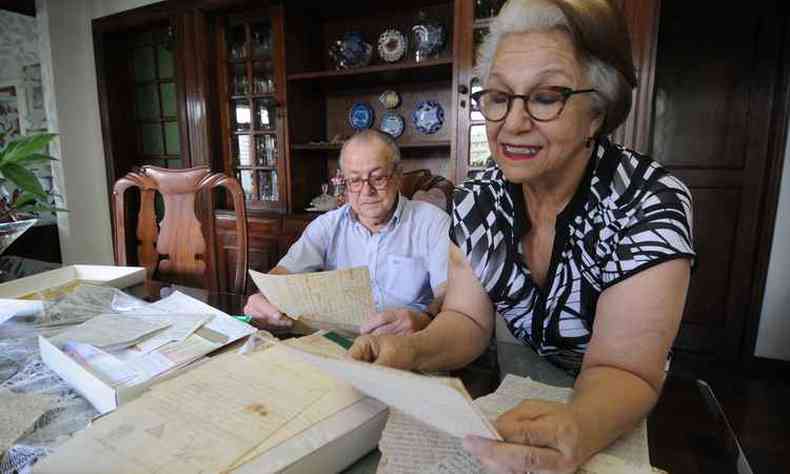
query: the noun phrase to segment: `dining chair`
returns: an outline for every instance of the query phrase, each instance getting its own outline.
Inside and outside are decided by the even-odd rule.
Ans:
[[[147,269],[147,278],[184,285],[243,294],[246,288],[248,255],[246,207],[243,192],[237,180],[222,173],[213,173],[206,165],[184,169],[168,169],[152,166],[144,166],[117,180],[113,188],[114,227],[115,235],[115,261],[117,265],[126,265],[128,260],[127,246],[136,243],[137,257],[139,264]],[[219,288],[219,278],[217,268],[209,263],[213,254],[214,235],[208,237],[200,218],[207,223],[208,230],[213,234],[213,210],[210,197],[211,191],[219,187],[224,188],[231,195],[236,214],[236,229],[238,237],[238,254],[234,281],[226,283],[227,288]],[[140,198],[135,236],[127,235],[127,210],[132,210],[126,191],[134,187],[139,188]],[[156,193],[161,194],[164,210],[161,221],[157,222]]]
[[[438,175],[433,175],[428,169],[420,169],[406,172],[401,175],[400,192],[405,196],[410,199],[428,202],[441,208],[448,213],[451,211],[453,191],[455,187],[453,183],[447,179]]]

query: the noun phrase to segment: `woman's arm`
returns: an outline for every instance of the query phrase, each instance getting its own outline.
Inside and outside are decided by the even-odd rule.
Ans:
[[[492,304],[468,262],[456,245],[450,245],[447,289],[441,311],[426,329],[409,336],[364,336],[357,338],[349,353],[355,359],[406,369],[432,370],[437,369],[450,369],[464,366],[473,360],[485,350],[491,337],[494,325]]]
[[[573,472],[590,457],[610,444],[621,435],[636,426],[649,412],[657,401],[665,376],[664,370],[667,354],[677,333],[686,299],[690,269],[688,259],[674,259],[643,271],[605,290],[599,298],[592,339],[585,356],[581,372],[576,381],[574,396],[569,405],[528,399],[499,418],[496,426],[506,442],[499,442],[469,437],[464,445],[494,472],[509,472],[513,469],[556,473]]]

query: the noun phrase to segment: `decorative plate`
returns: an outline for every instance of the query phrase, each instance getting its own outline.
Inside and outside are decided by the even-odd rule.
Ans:
[[[394,29],[385,30],[379,37],[378,42],[378,51],[381,58],[387,62],[395,62],[401,59],[405,54],[408,48],[408,41],[405,35],[399,31]]]
[[[384,113],[382,116],[380,126],[380,130],[388,134],[396,139],[403,133],[405,126],[405,121],[402,116],[395,112],[390,111]]]
[[[394,90],[386,90],[380,95],[379,100],[385,108],[391,109],[399,106],[401,101],[400,95]]]
[[[420,133],[427,134],[433,134],[440,130],[444,121],[444,111],[441,105],[437,102],[429,100],[427,101],[422,101],[417,104],[416,109],[412,114],[412,120],[416,128]]]
[[[334,63],[336,69],[340,70],[351,69],[365,66],[369,64],[372,57],[372,47],[369,43],[365,42],[361,33],[352,31],[344,34],[343,38],[334,42],[329,48],[328,54]]]
[[[349,112],[349,122],[352,128],[356,130],[361,130],[370,128],[372,126],[374,119],[374,111],[372,107],[366,103],[360,103],[355,103],[351,108]]]

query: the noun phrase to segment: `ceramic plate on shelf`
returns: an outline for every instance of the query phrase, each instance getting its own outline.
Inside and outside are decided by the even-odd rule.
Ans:
[[[390,112],[383,113],[380,125],[380,130],[388,134],[394,138],[398,138],[403,133],[405,126],[405,122],[402,116],[395,112]]]
[[[374,110],[369,104],[360,102],[353,105],[349,112],[349,125],[356,130],[361,130],[370,128],[372,126],[374,119]]]
[[[412,120],[418,132],[425,134],[433,134],[440,130],[444,122],[444,111],[442,107],[438,102],[427,100],[418,103],[415,110],[412,114]]]
[[[395,91],[390,89],[383,92],[379,98],[379,100],[385,108],[391,109],[399,106],[401,101],[400,95]]]
[[[408,48],[408,42],[406,36],[398,30],[390,29],[385,31],[379,36],[378,43],[378,51],[381,58],[385,61],[390,63],[399,61],[405,54]]]

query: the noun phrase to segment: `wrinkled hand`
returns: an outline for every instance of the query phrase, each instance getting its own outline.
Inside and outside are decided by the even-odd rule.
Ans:
[[[468,435],[464,440],[464,448],[477,457],[486,469],[498,473],[574,473],[577,469],[592,453],[584,454],[578,421],[572,409],[567,404],[538,400],[525,400],[516,407],[501,415],[495,425],[505,441],[499,442]]]
[[[417,355],[416,350],[407,336],[389,335],[365,335],[357,338],[348,352],[348,356],[354,359],[366,362],[370,362],[380,365],[406,370],[412,370],[416,368],[417,362]]]
[[[424,313],[405,308],[385,310],[370,317],[367,323],[360,328],[360,334],[392,334],[407,335],[424,329],[430,322],[430,318]]]
[[[286,316],[267,300],[265,296],[260,293],[256,293],[248,298],[247,302],[244,308],[244,314],[252,316],[255,321],[265,326],[280,328],[291,327],[294,321]]]

